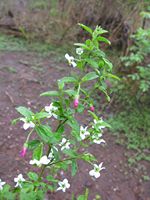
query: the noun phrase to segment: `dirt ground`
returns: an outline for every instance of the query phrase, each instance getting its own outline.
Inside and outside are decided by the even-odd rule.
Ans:
[[[34,111],[38,108],[42,108],[45,104],[49,102],[48,98],[39,97],[39,94],[55,87],[55,83],[57,79],[62,77],[68,73],[69,67],[59,63],[58,61],[51,56],[47,59],[33,53],[24,53],[18,52],[14,53],[10,52],[0,52],[0,177],[2,180],[13,184],[13,179],[17,174],[21,173],[25,174],[29,166],[30,152],[24,160],[19,155],[19,153],[26,137],[26,133],[18,123],[15,127],[11,125],[11,120],[19,116],[14,108],[21,105],[31,107]],[[77,176],[72,178],[69,174],[66,175],[72,187],[65,193],[58,192],[50,197],[51,200],[71,200],[71,193],[80,194],[84,192],[85,188],[89,188],[90,192],[89,200],[93,200],[96,194],[100,194],[103,200],[150,200],[150,181],[145,181],[142,179],[143,171],[147,171],[148,175],[150,175],[150,164],[144,161],[139,163],[134,167],[129,167],[127,159],[125,155],[128,151],[124,147],[116,144],[115,139],[111,134],[105,133],[105,139],[108,144],[104,147],[98,145],[90,146],[89,151],[95,155],[101,163],[103,161],[106,168],[102,173],[100,178],[96,180],[87,175],[89,170],[92,169],[87,164],[80,162],[79,172],[78,172]]]

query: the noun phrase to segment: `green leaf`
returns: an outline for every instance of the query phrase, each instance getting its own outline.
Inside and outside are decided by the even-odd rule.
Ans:
[[[96,73],[97,72],[90,72],[84,76],[81,80],[83,82],[89,81],[95,79],[99,77]]]
[[[89,113],[90,113],[94,119],[98,120],[98,116],[93,112],[92,113],[89,109],[88,112]]]
[[[24,116],[28,118],[31,118],[32,115],[33,117],[34,113],[25,107],[21,107],[23,106],[16,108],[17,111]]]
[[[35,149],[33,152],[33,159],[40,160],[41,156],[42,158],[43,152],[43,143],[40,143]]]
[[[45,92],[39,95],[42,96],[59,96],[61,94],[57,91],[49,91]]]
[[[120,81],[120,78],[117,76],[113,74],[107,73],[106,75],[107,77],[115,79]]]
[[[65,149],[64,152],[65,154],[70,156],[71,157],[77,158],[78,156],[77,152],[75,150],[69,149]]]
[[[85,200],[85,196],[84,195],[80,195],[77,199],[78,200]]]
[[[45,125],[38,125],[40,126],[36,126],[35,129],[37,133],[40,137],[45,143],[50,143],[51,137],[53,137],[53,133],[51,131],[50,127]]]
[[[40,119],[48,117],[50,115],[46,112],[38,112],[40,113],[36,113],[35,116],[37,119]]]
[[[70,96],[75,96],[76,95],[76,91],[70,89],[63,91]]]
[[[78,25],[91,34],[93,33],[93,30],[87,26],[83,24],[79,23],[78,24]]]
[[[77,112],[82,113],[83,112],[85,108],[83,104],[79,103],[77,110]]]
[[[30,179],[34,181],[37,181],[38,179],[38,175],[37,174],[33,172],[30,172],[27,174],[29,178]]]
[[[86,50],[90,50],[92,49],[85,44],[83,43],[74,43],[75,46],[77,46],[81,47]]]
[[[38,140],[30,140],[32,141],[28,141],[27,145],[28,143],[28,148],[31,150],[35,149],[38,145],[40,145],[41,142]]]
[[[82,155],[82,159],[85,161],[90,163],[94,161],[95,163],[96,159],[93,155],[89,153],[84,153],[86,154]]]
[[[98,39],[98,41],[104,42],[110,45],[111,43],[109,40],[104,37],[100,36],[96,39]]]
[[[105,94],[107,101],[110,102],[110,98],[109,95],[108,95],[106,90],[101,86],[99,88],[100,92],[101,91]]]
[[[68,119],[70,120],[67,121],[67,123],[71,128],[77,132],[81,131],[80,130],[80,128],[78,122],[72,117]]]
[[[51,181],[49,182],[57,183],[59,181],[53,177],[54,176],[48,175],[46,178],[46,180]]]
[[[107,59],[103,57],[103,59],[105,63],[109,68],[111,71],[113,67],[113,66],[111,62]]]
[[[90,65],[92,66],[90,67],[97,68],[98,68],[98,64],[95,60],[89,59],[87,57],[86,62]]]
[[[74,83],[78,81],[73,77],[65,77],[59,80],[58,81],[58,86],[61,91],[64,87],[65,83]]]
[[[61,79],[62,82],[67,83],[71,83],[72,81],[72,83],[77,81],[76,78],[72,77],[65,77]]]
[[[80,195],[77,199],[78,200],[88,200],[89,190],[87,187],[84,195]]]
[[[19,119],[21,118],[18,118],[11,121],[12,126],[13,125],[16,125],[17,121],[21,120]]]
[[[75,176],[77,172],[78,167],[77,164],[76,160],[72,160],[72,171],[71,172],[72,176]]]

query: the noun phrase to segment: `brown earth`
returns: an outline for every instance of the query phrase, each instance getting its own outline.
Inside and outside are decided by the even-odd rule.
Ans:
[[[39,94],[55,87],[55,83],[57,79],[62,77],[68,73],[69,67],[59,63],[52,55],[47,59],[33,53],[19,53],[1,52],[0,55],[0,178],[9,183],[13,184],[13,178],[20,173],[26,174],[25,173],[29,167],[28,161],[29,163],[30,152],[24,160],[19,155],[19,153],[26,137],[26,133],[18,123],[15,127],[11,125],[11,120],[19,116],[14,108],[21,105],[30,107],[34,110],[38,110],[50,101],[48,98],[39,97]],[[96,194],[100,194],[103,200],[150,200],[150,181],[143,181],[142,176],[145,171],[150,175],[150,164],[147,162],[140,162],[134,167],[129,167],[125,154],[133,153],[124,147],[116,144],[114,137],[107,133],[105,133],[105,139],[108,144],[104,147],[98,145],[90,146],[89,151],[95,155],[100,162],[103,161],[106,168],[102,173],[100,179],[94,180],[88,175],[88,171],[92,168],[83,162],[79,162],[79,171],[76,177],[71,177],[68,172],[67,176],[72,187],[65,193],[58,192],[55,194],[50,196],[49,199],[58,200],[71,200],[71,193],[80,194],[84,192],[85,188],[89,188],[90,192],[89,200],[93,200]]]

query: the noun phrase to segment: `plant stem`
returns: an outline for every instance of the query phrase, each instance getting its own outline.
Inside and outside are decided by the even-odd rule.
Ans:
[[[42,174],[43,176],[44,171],[47,166],[48,165],[43,165],[39,174],[38,179],[39,180],[41,180]],[[68,119],[66,119],[61,123],[60,122],[57,128],[56,131],[57,132],[61,126],[65,124]],[[51,151],[52,146],[50,143],[47,151],[47,157]]]
[[[42,174],[43,176],[44,171],[47,166],[48,165],[43,165],[41,169],[40,173],[38,177],[38,180],[41,180]],[[52,145],[49,145],[47,153],[47,157],[51,151]]]
[[[73,158],[69,158],[57,161],[57,162],[50,163],[48,166],[54,165],[59,163],[71,160],[77,159],[77,157],[71,157]]]
[[[25,143],[28,143],[29,139],[31,135],[34,130],[33,128],[29,133],[28,135]]]

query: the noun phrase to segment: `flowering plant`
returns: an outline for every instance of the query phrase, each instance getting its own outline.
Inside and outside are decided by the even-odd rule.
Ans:
[[[40,95],[43,96],[47,96],[51,98],[49,105],[47,105],[38,112],[34,113],[29,109],[25,107],[18,107],[17,111],[23,116],[14,120],[13,123],[21,121],[23,128],[27,133],[27,138],[23,146],[21,153],[22,157],[26,156],[28,150],[32,151],[32,158],[28,163],[39,170],[39,173],[29,172],[25,178],[20,173],[14,180],[16,186],[12,188],[0,179],[0,199],[19,199],[23,200],[30,199],[43,199],[48,190],[49,192],[59,191],[66,192],[71,186],[70,182],[65,176],[62,180],[58,175],[60,171],[67,171],[70,165],[72,177],[76,174],[78,169],[78,160],[80,159],[88,163],[92,166],[90,171],[86,174],[98,178],[100,175],[101,170],[105,168],[97,160],[92,154],[88,152],[88,146],[94,144],[96,145],[105,144],[105,141],[102,137],[104,128],[109,126],[101,117],[97,116],[93,97],[97,90],[99,90],[105,94],[109,101],[105,80],[109,78],[115,78],[115,76],[111,74],[112,68],[112,64],[106,57],[104,52],[100,48],[100,42],[110,43],[106,38],[101,36],[103,34],[107,32],[98,26],[94,30],[82,24],[78,24],[91,35],[91,39],[86,39],[85,43],[76,43],[77,48],[75,57],[66,54],[65,57],[67,60],[69,65],[74,68],[77,72],[74,76],[64,77],[58,81],[58,90],[45,92]],[[84,114],[84,122],[77,122],[77,114]],[[32,134],[35,135],[34,139],[30,139]],[[89,117],[85,119],[85,115]],[[85,195],[81,195],[82,198]],[[53,126],[56,127],[54,130]]]

